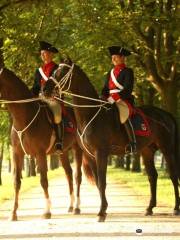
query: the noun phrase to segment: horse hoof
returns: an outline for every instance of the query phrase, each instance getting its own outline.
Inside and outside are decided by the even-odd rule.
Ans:
[[[68,212],[68,213],[72,213],[73,211],[73,207],[69,207]]]
[[[44,213],[42,217],[44,219],[51,219],[51,213],[49,212],[45,213]]]
[[[17,215],[13,215],[9,217],[9,221],[17,221],[18,219],[17,220]]]
[[[80,209],[79,208],[75,208],[74,211],[74,215],[79,215],[80,213]]]
[[[174,210],[173,213],[174,216],[176,216],[180,215],[180,210]]]
[[[98,222],[104,222],[106,218],[107,214],[103,214],[105,215],[98,216]]]
[[[153,211],[151,210],[146,210],[145,216],[152,216],[153,215]]]

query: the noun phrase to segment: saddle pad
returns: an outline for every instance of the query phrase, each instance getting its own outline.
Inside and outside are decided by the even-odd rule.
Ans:
[[[76,125],[70,114],[63,108],[61,109],[63,109],[62,113],[62,117],[64,125],[64,130],[69,133],[74,133],[76,130]]]
[[[134,129],[135,135],[140,136],[149,136],[151,133],[148,121],[147,121],[146,117],[143,112],[139,109],[135,108],[134,110],[135,110],[131,116],[130,115],[130,120],[132,124]]]

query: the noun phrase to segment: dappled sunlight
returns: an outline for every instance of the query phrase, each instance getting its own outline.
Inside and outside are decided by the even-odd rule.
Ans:
[[[19,212],[18,210],[19,221],[15,222],[7,221],[11,207],[11,202],[7,201],[4,205],[0,207],[0,226],[0,239],[48,239],[51,237],[57,238],[80,239],[92,238],[119,239],[124,236],[128,239],[135,239],[137,228],[143,228],[143,236],[148,237],[148,240],[159,236],[168,238],[173,232],[173,236],[180,236],[179,226],[180,222],[180,218],[172,216],[172,208],[165,206],[161,206],[155,209],[153,217],[145,217],[144,212],[147,202],[146,196],[141,196],[129,187],[124,184],[119,184],[108,180],[107,191],[107,198],[109,205],[106,222],[102,223],[98,223],[96,218],[100,203],[99,194],[96,187],[91,185],[83,178],[83,182],[81,190],[81,215],[74,215],[71,213],[67,213],[69,198],[66,180],[61,177],[50,181],[50,185],[49,187],[52,205],[52,219],[47,220],[41,219],[45,204],[42,190],[39,186],[26,193],[22,194],[19,204]]]

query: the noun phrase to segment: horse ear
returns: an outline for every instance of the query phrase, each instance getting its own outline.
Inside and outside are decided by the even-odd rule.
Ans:
[[[64,63],[65,60],[62,56],[60,59],[60,63]]]
[[[65,60],[64,58],[64,63],[71,65],[72,63],[72,61],[70,57],[68,55]]]
[[[0,38],[0,67],[4,67],[4,62],[3,51],[2,46],[3,48],[3,38]]]

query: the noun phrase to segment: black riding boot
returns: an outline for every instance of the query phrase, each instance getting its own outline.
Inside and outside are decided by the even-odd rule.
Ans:
[[[126,146],[125,152],[128,154],[135,154],[137,149],[136,148],[136,139],[133,127],[129,119],[123,124],[125,125],[125,129],[127,133],[130,143]]]
[[[63,149],[63,141],[64,129],[63,122],[62,120],[60,124],[54,124],[54,126],[56,137],[55,149],[56,153],[62,153]]]

